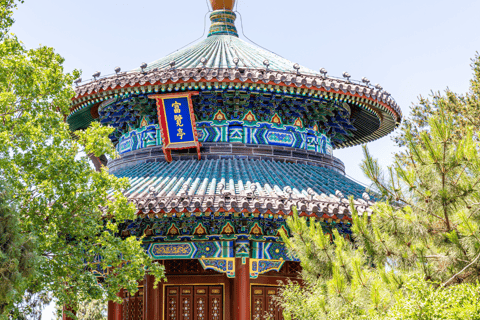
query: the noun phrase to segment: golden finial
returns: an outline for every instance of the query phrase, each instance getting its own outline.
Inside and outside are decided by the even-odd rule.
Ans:
[[[232,11],[235,3],[235,0],[210,0],[212,8],[212,10],[228,10]]]
[[[210,19],[212,22],[208,36],[219,35],[228,35],[238,37],[238,34],[234,23],[236,16],[233,10],[235,0],[210,0],[213,10],[210,15]]]

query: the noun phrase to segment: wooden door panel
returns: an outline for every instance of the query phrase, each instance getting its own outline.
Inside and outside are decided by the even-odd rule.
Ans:
[[[166,311],[165,309],[166,316],[166,320],[179,320],[179,287],[167,287],[166,300]]]
[[[224,302],[223,299],[223,286],[174,286],[172,287],[167,287],[165,301],[166,305],[165,314],[165,320],[224,320],[223,315]]]
[[[209,287],[209,320],[222,320],[223,318],[223,291],[221,286],[211,286],[213,287]]]
[[[263,287],[257,286],[253,286],[251,295],[252,297],[251,311],[252,315],[252,320],[262,320],[264,319],[265,309],[265,290]]]
[[[125,291],[123,295],[122,320],[143,320],[143,296],[139,290],[133,297],[127,292]]]
[[[266,288],[266,315],[270,317],[273,320],[283,320],[283,313],[281,309],[276,305],[275,298],[277,296],[278,292],[278,288],[273,287],[270,287]]]
[[[252,320],[263,320],[267,319],[272,320],[284,320],[282,310],[276,305],[275,301],[275,297],[278,293],[278,288],[270,286],[252,286],[252,290],[251,295],[252,299],[251,306],[251,314]]]
[[[194,315],[196,320],[208,320],[207,315],[208,317],[208,287],[204,286],[195,286],[194,293]]]
[[[180,289],[180,319],[183,320],[193,320],[193,287],[191,286],[181,286]]]

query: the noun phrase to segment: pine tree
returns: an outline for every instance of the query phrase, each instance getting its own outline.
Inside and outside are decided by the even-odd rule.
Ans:
[[[414,131],[409,125],[402,128],[405,151],[397,155],[394,164],[384,172],[365,146],[362,167],[365,173],[372,181],[378,197],[383,200],[374,205],[372,216],[356,212],[351,199],[353,241],[348,241],[334,231],[332,235],[324,235],[320,223],[313,220],[307,221],[295,215],[287,221],[293,237],[282,236],[289,251],[301,261],[304,286],[289,282],[282,293],[282,304],[286,316],[296,319],[347,319],[398,318],[401,310],[406,312],[412,308],[403,307],[407,301],[413,301],[412,296],[425,298],[424,302],[420,300],[414,308],[415,312],[401,317],[405,319],[443,318],[432,315],[436,297],[443,296],[446,291],[460,293],[456,286],[460,285],[467,289],[478,292],[480,276],[480,151],[476,129],[452,110],[460,110],[477,99],[479,91],[473,91],[455,100],[447,94],[432,101],[433,111],[421,129]],[[464,314],[464,318],[473,319],[478,313],[478,296],[468,303],[470,314]],[[478,89],[478,79],[477,75],[472,83],[472,88]],[[476,75],[480,69],[480,64],[475,63]],[[452,312],[452,308],[440,312]]]
[[[447,88],[443,93],[439,92],[432,92],[429,98],[420,96],[418,102],[411,107],[409,117],[402,121],[401,128],[393,137],[393,141],[399,146],[406,146],[406,130],[409,129],[412,135],[416,138],[420,132],[428,128],[428,118],[433,115],[437,115],[439,110],[438,105],[443,104],[447,111],[453,115],[456,125],[454,137],[462,137],[464,128],[471,128],[474,132],[474,138],[478,140],[479,138],[476,132],[480,126],[480,55],[478,52],[475,57],[471,60],[471,67],[474,75],[470,81],[470,90],[465,94],[459,94],[454,92]]]

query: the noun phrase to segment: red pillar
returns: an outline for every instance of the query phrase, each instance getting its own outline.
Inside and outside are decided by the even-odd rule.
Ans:
[[[112,301],[108,301],[108,315],[107,319],[110,320],[122,320],[122,304],[119,304]],[[122,293],[123,295],[123,290],[122,290],[116,295],[119,297],[122,299],[123,299]]]
[[[152,275],[147,274],[145,277],[144,288],[144,319],[147,320],[153,320],[157,319],[155,312],[155,304],[154,287],[153,289],[154,283],[154,276]]]
[[[122,320],[123,318],[123,303],[121,304],[115,304],[115,316],[114,320]],[[123,289],[116,295],[118,296],[123,300]]]
[[[112,301],[108,301],[108,314],[107,319],[110,320],[115,320],[116,312],[116,304]]]
[[[235,320],[250,320],[250,293],[249,258],[236,258],[236,269],[234,282],[235,298],[233,305]]]

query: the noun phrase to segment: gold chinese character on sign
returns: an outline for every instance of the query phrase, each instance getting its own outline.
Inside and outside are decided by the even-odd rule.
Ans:
[[[177,135],[178,136],[179,136],[182,141],[184,135],[186,134],[184,133],[182,128],[178,128]]]
[[[174,107],[174,113],[181,113],[180,107],[181,105],[181,103],[179,103],[176,101],[174,101],[176,102],[171,105]]]
[[[175,115],[174,118],[175,122],[176,120],[176,125],[180,127],[183,127],[182,120],[183,119],[182,115]]]

